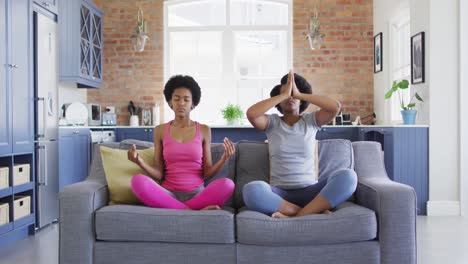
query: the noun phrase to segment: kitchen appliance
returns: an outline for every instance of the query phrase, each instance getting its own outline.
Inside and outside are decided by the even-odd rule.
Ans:
[[[115,126],[117,125],[116,118],[115,107],[109,106],[108,107],[107,106],[102,114],[102,125],[105,126]]]
[[[91,126],[100,126],[102,121],[101,120],[101,106],[97,104],[87,104],[88,112],[88,125]]]
[[[88,119],[88,111],[87,107],[83,104],[79,102],[76,102],[72,103],[68,103],[63,105],[62,108],[62,112],[63,118],[65,118],[67,125],[77,126],[81,126],[85,125]]]
[[[99,144],[107,142],[116,142],[116,134],[114,130],[95,130],[91,129],[90,134],[90,139],[91,137],[90,144],[90,158],[92,161],[93,157],[94,151],[94,145]]]
[[[36,223],[38,228],[42,228],[58,219],[58,192],[59,188],[58,181],[58,108],[57,104],[58,96],[58,66],[57,37],[58,33],[57,28],[57,24],[54,20],[35,12],[33,13],[34,23],[34,43],[35,105],[35,162],[36,192]]]

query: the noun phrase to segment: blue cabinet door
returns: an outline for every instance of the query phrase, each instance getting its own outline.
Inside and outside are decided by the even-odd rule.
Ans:
[[[11,24],[12,32],[10,33],[11,47],[9,50],[11,55],[11,80],[10,80],[12,99],[12,104],[10,110],[12,114],[13,144],[13,153],[25,153],[34,151],[33,134],[33,123],[32,119],[34,102],[33,97],[33,90],[30,75],[31,77],[32,59],[31,61],[32,43],[31,39],[30,0],[15,0],[9,2],[11,6]]]
[[[359,138],[359,136],[357,128],[353,127],[341,127],[338,126],[334,127],[322,127],[317,133],[316,138],[317,140],[336,139],[347,139],[351,141],[357,141]]]
[[[121,128],[117,129],[117,141],[121,141],[127,139],[132,139],[144,141],[148,141],[152,142],[153,140],[153,129],[141,128]]]
[[[74,142],[73,138],[71,134],[60,132],[59,143],[59,189],[60,191],[66,186],[71,184],[76,177],[75,162],[76,159],[74,153]]]
[[[89,171],[90,153],[90,145],[89,130],[81,130],[74,138],[74,148],[76,152],[76,159],[77,157],[76,164],[80,167],[76,167],[77,171],[76,177],[72,183],[84,181],[88,175]]]
[[[90,140],[89,129],[73,129],[67,128],[59,130],[59,187],[60,191],[65,186],[85,180],[89,172]]]
[[[77,83],[79,88],[99,88],[102,82],[103,44],[102,19],[103,13],[92,1],[84,0],[78,1],[62,1],[59,6],[60,8],[59,13],[64,15],[60,16],[59,23],[60,69],[59,77],[61,81]]]
[[[7,17],[6,0],[0,0],[0,48],[0,71],[0,155],[7,154],[12,152],[12,138],[11,115],[10,107],[11,105],[10,94],[11,92],[9,86],[9,78],[6,77],[11,68],[8,66],[7,57],[9,53],[5,47],[7,47]]]
[[[229,138],[233,142],[238,142],[243,140],[264,142],[267,138],[266,139],[266,134],[264,131],[260,131],[254,128],[232,128],[227,127],[223,128],[211,128],[211,135],[212,135],[211,139],[212,143],[223,143],[225,137]]]

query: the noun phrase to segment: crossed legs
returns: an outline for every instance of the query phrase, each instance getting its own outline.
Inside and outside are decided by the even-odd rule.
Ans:
[[[175,209],[191,209],[195,210],[208,209],[219,209],[219,207],[223,206],[232,194],[234,190],[234,184],[232,180],[225,178],[218,179],[209,184],[208,186],[195,196],[189,200],[182,202],[178,200],[167,192],[166,190],[153,180],[147,176],[139,174],[133,177],[131,181],[131,186],[134,193],[145,205],[156,208]]]
[[[350,197],[355,190],[357,185],[357,176],[353,170],[346,169],[338,171],[327,179],[322,180],[315,184],[304,188],[292,190],[287,190],[271,186],[265,182],[261,181],[254,181],[245,185],[243,189],[243,195],[244,201],[249,209],[267,214],[272,214],[273,217],[280,217],[301,216],[325,212],[343,202]]]

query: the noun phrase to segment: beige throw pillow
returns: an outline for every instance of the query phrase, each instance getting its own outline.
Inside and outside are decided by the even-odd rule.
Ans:
[[[109,204],[142,204],[133,193],[130,183],[133,176],[137,174],[146,174],[145,171],[136,164],[128,160],[127,155],[127,150],[114,149],[112,148],[101,146],[100,149],[104,169],[109,191]],[[154,147],[142,150],[137,150],[146,164],[153,165]]]

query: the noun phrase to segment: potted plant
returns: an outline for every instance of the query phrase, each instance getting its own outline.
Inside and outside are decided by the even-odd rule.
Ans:
[[[233,125],[237,123],[238,124],[240,120],[240,119],[244,117],[244,114],[242,110],[239,105],[235,105],[230,103],[221,111],[224,119],[226,120],[228,125]]]
[[[404,125],[410,125],[415,124],[415,118],[418,111],[413,109],[416,105],[415,99],[421,102],[424,102],[418,93],[414,93],[410,100],[408,104],[405,103],[401,95],[401,90],[408,89],[409,85],[408,80],[404,79],[398,82],[394,81],[392,87],[385,95],[385,99],[391,98],[394,93],[398,93],[403,121]]]

